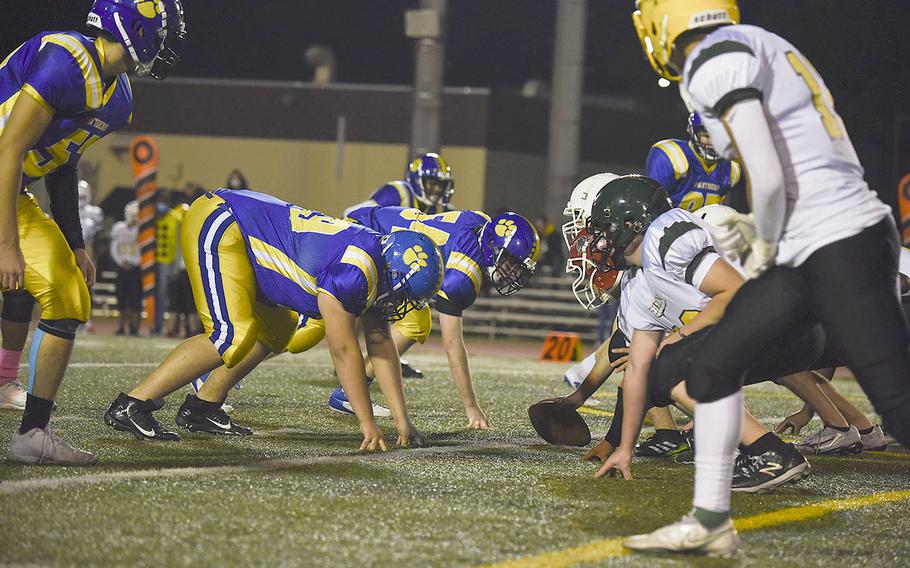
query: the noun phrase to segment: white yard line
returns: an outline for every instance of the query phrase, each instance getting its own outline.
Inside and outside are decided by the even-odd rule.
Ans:
[[[0,495],[10,495],[39,490],[54,490],[67,487],[106,484],[146,478],[177,478],[226,474],[260,472],[301,468],[314,465],[327,464],[360,463],[366,461],[397,461],[423,458],[436,455],[448,455],[481,451],[518,449],[524,446],[499,442],[501,443],[475,443],[410,449],[367,454],[359,453],[336,455],[317,456],[295,459],[269,460],[246,465],[166,468],[91,474],[68,477],[54,477],[0,482]]]

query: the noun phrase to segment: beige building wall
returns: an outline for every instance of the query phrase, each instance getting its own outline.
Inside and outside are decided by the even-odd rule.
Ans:
[[[158,144],[161,155],[158,176],[159,187],[182,188],[189,182],[196,182],[208,188],[216,188],[224,185],[230,171],[237,167],[243,172],[251,188],[303,206],[339,216],[346,207],[366,199],[373,190],[390,180],[401,179],[408,160],[407,146],[403,144],[345,143],[340,154],[336,143],[318,141],[152,134]],[[95,202],[102,200],[114,187],[134,185],[128,153],[115,151],[129,146],[134,134],[117,132],[102,139],[86,152],[81,161],[83,170],[95,184]],[[441,151],[454,170],[456,182],[455,206],[460,209],[479,209],[483,207],[486,158],[486,149],[477,147],[446,147]]]

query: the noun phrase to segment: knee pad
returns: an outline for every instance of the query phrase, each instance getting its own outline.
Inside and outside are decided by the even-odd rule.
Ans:
[[[17,290],[3,292],[3,302],[2,311],[0,311],[0,317],[5,320],[20,323],[27,323],[31,322],[35,301],[31,294],[24,290]]]
[[[38,328],[45,333],[64,339],[73,340],[79,326],[82,322],[72,318],[67,318],[63,319],[43,319],[39,320]]]

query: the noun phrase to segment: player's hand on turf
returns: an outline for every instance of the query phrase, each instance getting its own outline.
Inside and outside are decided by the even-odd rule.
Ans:
[[[467,429],[481,429],[486,430],[493,429],[493,425],[487,418],[482,410],[478,407],[474,407],[466,410],[466,414],[468,419]]]
[[[96,269],[94,264],[84,248],[80,248],[73,251],[77,265],[82,273],[85,281],[88,287],[92,287],[94,285],[96,278]]]
[[[813,413],[808,412],[804,408],[786,417],[776,426],[775,431],[777,434],[782,435],[789,433],[793,435],[798,435],[801,430],[810,422],[813,416]]]
[[[24,287],[24,258],[18,244],[11,244],[9,245],[0,245],[0,289],[15,290]]]
[[[633,451],[619,448],[610,455],[594,475],[597,479],[609,473],[612,477],[617,472],[621,473],[625,480],[632,480],[631,468],[631,464],[633,456]]]
[[[361,445],[359,449],[372,452],[378,450],[387,451],[388,448],[381,430],[373,419],[368,422],[360,422],[360,428],[364,437]]]
[[[614,446],[610,442],[603,440],[596,445],[588,450],[582,457],[582,461],[596,461],[605,462],[615,450]]]
[[[623,354],[618,359],[610,363],[613,368],[616,372],[623,372],[628,364],[630,348],[626,347],[619,347],[611,350],[612,353],[617,354]]]
[[[423,447],[427,445],[426,441],[409,420],[405,420],[401,425],[397,426],[399,434],[397,441],[398,446],[403,447]]]

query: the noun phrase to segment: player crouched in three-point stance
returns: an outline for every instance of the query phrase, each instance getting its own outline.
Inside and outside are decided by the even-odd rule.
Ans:
[[[88,285],[94,280],[94,268],[87,254],[79,222],[76,165],[83,152],[97,140],[128,123],[132,115],[132,95],[127,74],[150,75],[161,80],[177,64],[185,33],[182,7],[179,0],[157,0],[139,3],[131,0],[95,0],[86,23],[101,33],[96,39],[74,32],[44,32],[26,41],[0,64],[0,271],[0,289],[7,290],[2,313],[4,350],[0,353],[0,367],[5,378],[17,371],[34,300],[41,304],[42,316],[31,346],[28,394],[22,423],[10,442],[7,457],[14,462],[77,465],[94,463],[94,455],[74,448],[48,427],[53,402],[69,360],[77,327],[88,319],[90,311]],[[43,213],[34,198],[24,188],[41,177],[46,179],[56,224]]]
[[[741,377],[780,334],[802,325],[820,323],[828,341],[855,375],[889,430],[901,443],[910,443],[910,358],[907,329],[894,286],[899,245],[890,209],[876,198],[863,180],[863,170],[823,80],[799,51],[783,38],[754,26],[739,25],[739,11],[735,0],[639,0],[633,19],[646,54],[659,76],[682,82],[681,93],[700,114],[719,154],[742,163],[750,186],[754,225],[748,216],[734,216],[715,237],[727,256],[741,257],[752,279],[743,285],[695,357],[688,378],[688,390],[696,401],[696,472],[694,510],[678,522],[648,534],[627,538],[625,545],[636,550],[689,551],[723,555],[734,553],[739,541],[730,516],[730,487],[736,446],[739,441],[743,415]]]
[[[454,211],[433,215],[426,215],[417,210],[397,207],[365,207],[349,213],[349,219],[386,235],[394,235],[403,230],[417,231],[431,238],[443,253],[445,272],[441,289],[434,299],[434,305],[439,314],[442,339],[452,375],[462,400],[470,428],[487,429],[491,426],[476,397],[463,335],[463,312],[475,302],[486,274],[494,288],[504,296],[514,294],[527,285],[535,270],[540,251],[540,239],[531,223],[516,213],[503,213],[491,219],[481,212],[469,211]],[[411,312],[392,327],[392,333],[400,353],[404,353],[416,343],[423,343],[429,335],[432,324],[430,307]],[[340,410],[344,401],[344,390],[338,389],[329,400],[332,408]]]
[[[233,423],[221,406],[229,390],[266,357],[288,349],[296,353],[313,345],[292,344],[299,320],[321,320],[339,379],[348,391],[364,437],[360,449],[387,449],[382,433],[374,419],[367,390],[363,358],[355,331],[355,318],[362,317],[367,346],[379,382],[394,415],[400,445],[419,444],[423,441],[408,417],[403,394],[398,354],[386,320],[403,317],[410,309],[422,307],[438,290],[442,280],[442,260],[431,239],[409,230],[385,236],[367,229],[248,190],[219,190],[196,199],[186,214],[181,229],[181,245],[204,333],[181,343],[154,372],[128,394],[120,393],[103,417],[108,424],[142,439],[179,440],[178,434],[167,430],[153,417],[154,402],[205,374],[213,371],[197,395],[189,394],[178,412],[177,425],[192,431],[248,435],[251,431]]]

